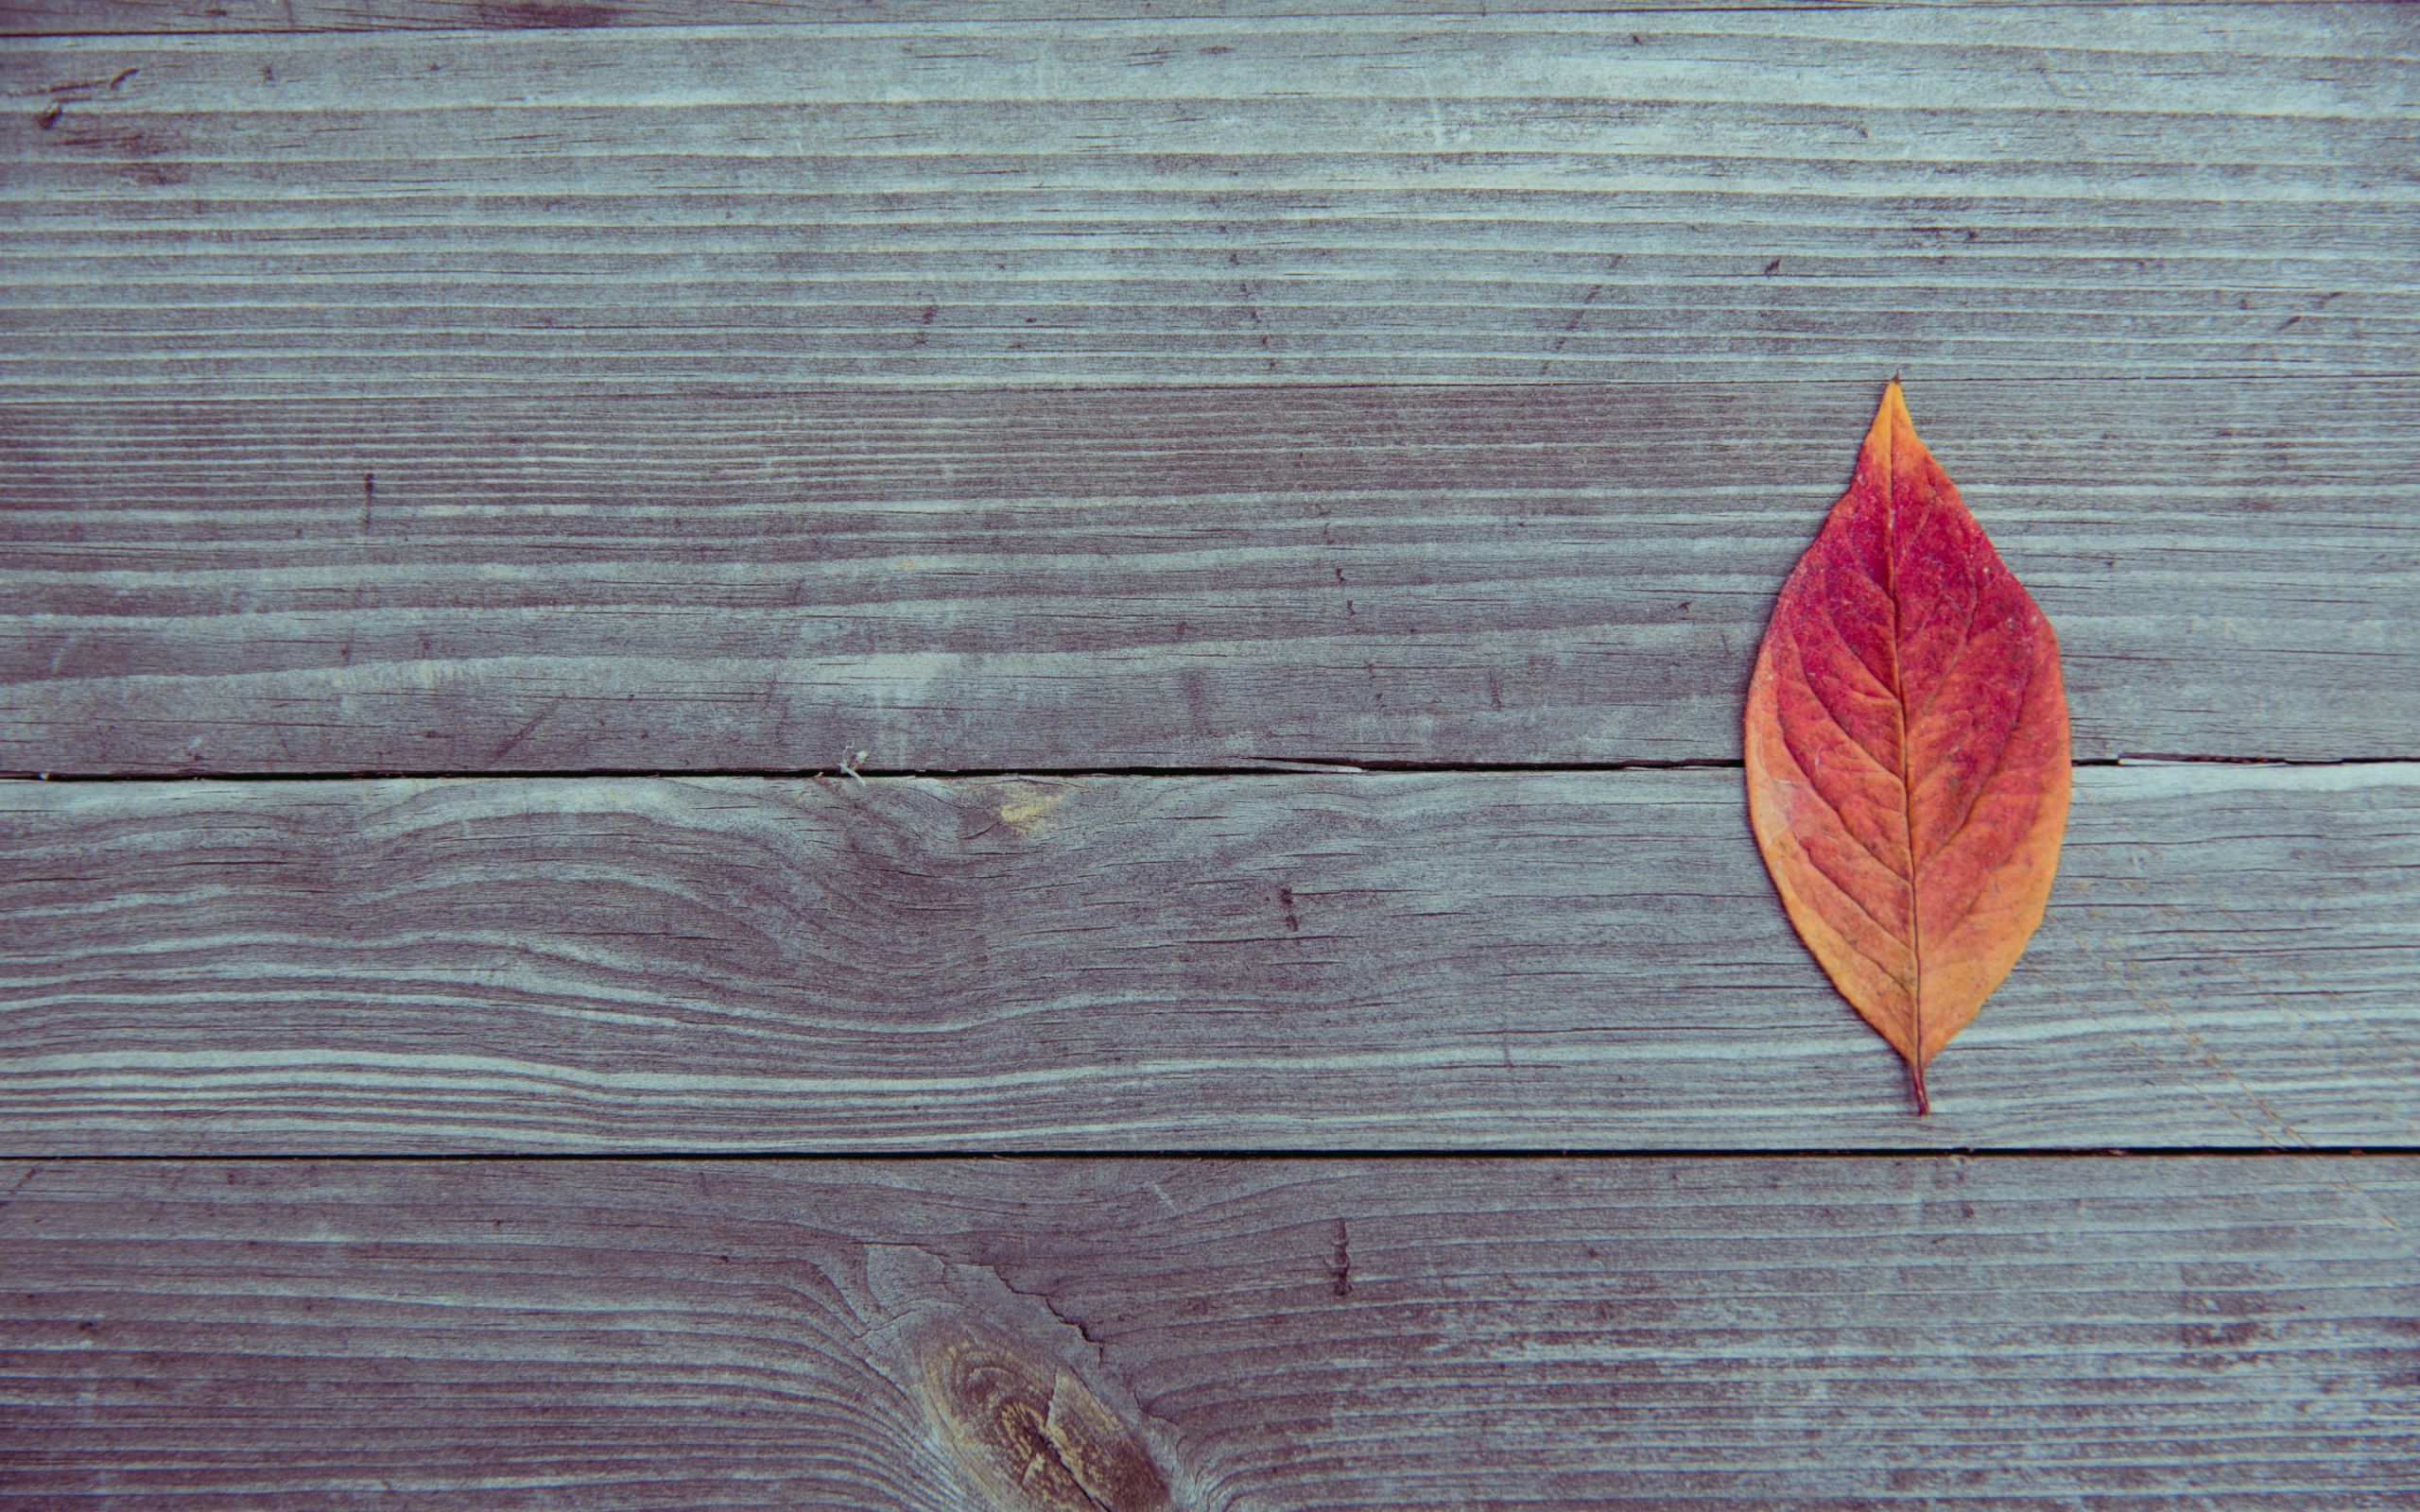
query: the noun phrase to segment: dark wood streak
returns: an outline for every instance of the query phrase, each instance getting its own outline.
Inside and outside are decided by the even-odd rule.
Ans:
[[[1737,770],[942,781],[579,780],[0,784],[0,1151],[28,1154],[564,1150],[1877,1146],[2402,1143],[2420,1142],[2420,768],[2396,764],[2335,767],[2158,766],[2083,769],[2050,914],[2017,971],[1933,1072],[1934,1117],[1908,1118],[1895,1057],[1841,1003],[1789,931],[1748,834]],[[1369,1286],[1357,1228],[1348,1247],[1354,1295]]]

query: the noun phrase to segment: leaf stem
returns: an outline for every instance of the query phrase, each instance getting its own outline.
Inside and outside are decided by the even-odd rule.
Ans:
[[[1928,1100],[1926,1087],[1924,1066],[1921,1059],[1911,1057],[1910,1061],[1912,1089],[1916,1104],[1917,1117],[1928,1116]]]

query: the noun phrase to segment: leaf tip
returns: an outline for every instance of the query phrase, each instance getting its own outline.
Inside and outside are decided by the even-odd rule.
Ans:
[[[1888,381],[1868,433],[1868,445],[1883,438],[1913,439],[1914,428],[1905,400],[1900,379],[1895,376]]]

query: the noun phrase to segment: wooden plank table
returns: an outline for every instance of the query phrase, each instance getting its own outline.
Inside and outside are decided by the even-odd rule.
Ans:
[[[2356,4],[1633,9],[1075,2],[0,0],[0,1507],[1156,1508],[2409,1508],[2420,1498],[2420,10]],[[1840,487],[1881,379],[1894,373],[1964,496],[2060,629],[2076,725],[2076,806],[2048,919],[2017,971],[1933,1071],[1930,1118],[1789,931],[1746,833],[1739,699],[1773,591]]]

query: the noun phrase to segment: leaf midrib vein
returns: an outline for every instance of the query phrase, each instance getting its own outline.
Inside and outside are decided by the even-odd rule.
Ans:
[[[1906,879],[1909,891],[1910,1057],[1921,1092],[1924,1057],[1923,972],[1920,885],[1914,839],[1913,785],[1909,746],[1909,718],[1901,666],[1901,608],[1896,578],[1896,563],[1899,545],[1896,513],[1897,497],[1893,432],[1885,428],[1880,450],[1880,480],[1885,495],[1886,522],[1883,547],[1884,588],[1891,613],[1889,673],[1898,737],[1896,773],[1902,792],[1903,835],[1907,852]]]

